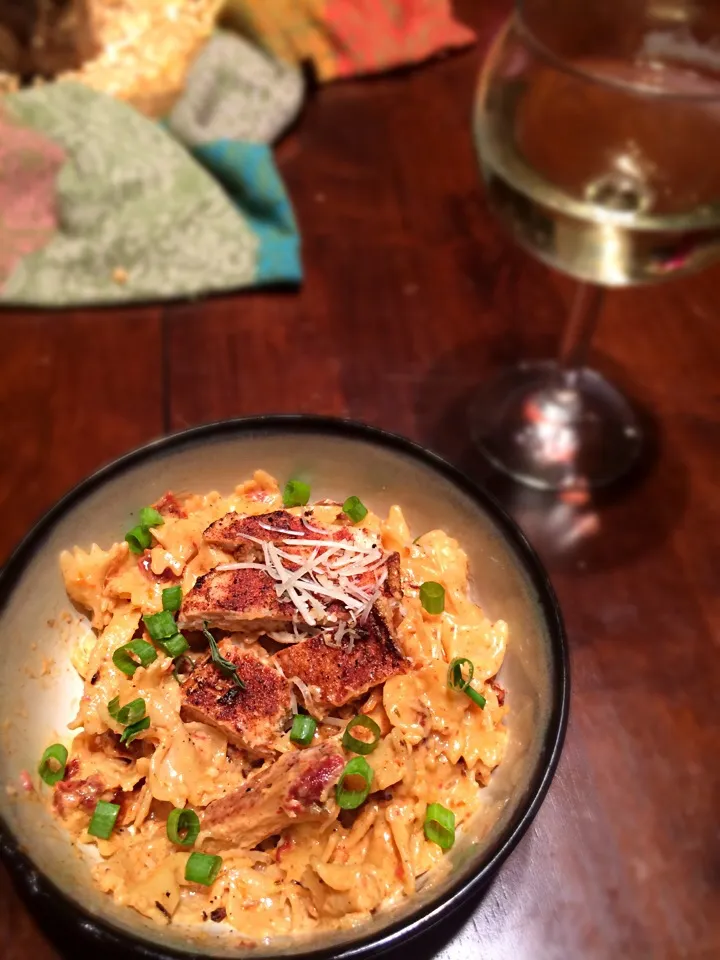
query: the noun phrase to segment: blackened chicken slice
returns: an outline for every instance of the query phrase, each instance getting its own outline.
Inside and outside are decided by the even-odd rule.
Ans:
[[[230,742],[260,756],[274,756],[274,744],[282,734],[291,716],[291,687],[275,668],[252,651],[245,651],[224,639],[218,646],[221,656],[236,665],[238,677],[244,682],[244,688],[237,684],[234,678],[217,667],[210,657],[201,662],[181,688],[182,705],[181,716],[184,721],[197,721],[216,727],[224,733]]]
[[[293,645],[276,653],[273,659],[277,662],[288,679],[299,678],[306,708],[316,716],[320,716],[363,695],[373,687],[383,683],[391,677],[407,671],[409,664],[395,644],[392,623],[388,621],[389,614],[384,603],[378,602],[373,608],[365,624],[344,636],[339,647],[328,646],[321,635]],[[307,689],[309,697],[303,692]]]
[[[230,842],[250,849],[268,837],[279,833],[288,826],[309,821],[330,819],[336,811],[332,789],[339,779],[345,764],[343,752],[338,740],[328,740],[317,746],[284,754],[265,771],[261,772],[250,784],[227,796],[208,805],[203,816],[202,829],[211,838]]]
[[[265,571],[253,569],[236,570],[214,570],[199,578],[194,587],[184,596],[178,617],[179,629],[200,630],[206,621],[211,629],[227,630],[232,632],[257,629],[269,631],[286,629],[294,622],[300,622],[301,616],[296,606],[290,602],[278,599],[275,580]]]

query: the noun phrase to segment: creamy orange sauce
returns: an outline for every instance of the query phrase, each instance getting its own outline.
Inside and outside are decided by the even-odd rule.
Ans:
[[[254,850],[217,844],[201,833],[193,850],[222,854],[223,866],[210,889],[184,880],[188,852],[170,843],[165,831],[171,808],[191,806],[202,819],[202,807],[244,785],[258,770],[213,727],[180,719],[181,693],[166,655],[127,678],[112,662],[113,652],[136,636],[143,615],[160,611],[166,572],[179,579],[185,593],[201,575],[232,558],[202,541],[204,528],[230,511],[258,515],[283,507],[276,480],[261,471],[226,498],[217,493],[181,497],[187,518],[165,517],[141,566],[125,542],[63,552],[60,564],[70,598],[89,612],[95,632],[80,631],[71,660],[85,684],[79,708],[70,725],[77,733],[70,749],[84,779],[96,773],[108,790],[122,791],[130,799],[122,820],[107,842],[88,836],[88,810],[75,810],[63,821],[77,843],[96,845],[100,859],[91,869],[101,890],[156,922],[193,925],[218,922],[235,938],[258,940],[362,923],[374,912],[413,894],[418,878],[442,862],[443,850],[425,838],[423,827],[427,804],[437,802],[454,811],[458,827],[477,810],[492,770],[502,761],[507,737],[496,687],[487,682],[500,670],[509,637],[505,622],[492,623],[468,596],[467,557],[458,543],[439,529],[425,533],[414,542],[399,506],[393,507],[385,521],[370,513],[360,525],[381,538],[384,549],[400,552],[403,595],[398,641],[413,669],[391,679],[354,705],[334,712],[346,720],[362,708],[379,723],[383,740],[367,758],[374,773],[371,794],[355,816],[292,826]],[[108,714],[108,703],[117,696],[123,704],[142,696],[151,725],[140,737],[151,746],[137,759],[118,759],[96,748],[99,736],[124,729]],[[487,699],[484,710],[447,685],[448,662],[455,657],[467,657],[475,664],[473,687]],[[425,612],[419,598],[419,585],[431,579],[445,586],[445,611],[437,616]],[[319,522],[332,522],[338,507],[317,507]],[[341,736],[341,729],[322,724],[316,736]],[[277,747],[283,751],[298,749],[284,736]]]

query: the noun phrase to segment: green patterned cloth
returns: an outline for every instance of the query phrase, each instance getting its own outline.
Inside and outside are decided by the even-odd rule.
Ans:
[[[153,123],[123,103],[75,83],[56,83],[6,96],[0,121],[0,210],[0,243],[6,253],[0,260],[0,302],[54,307],[191,296],[269,282],[297,282],[300,278],[298,234],[290,206],[267,145],[295,115],[303,98],[300,72],[278,64],[238,37],[221,33],[212,40],[192,69],[186,96],[164,126]],[[56,216],[55,229],[36,231],[37,242],[27,240],[28,223],[49,202]],[[17,165],[24,169],[26,197],[37,199],[9,210],[2,200],[17,189]],[[48,154],[56,161],[59,147],[62,161],[52,190],[48,190]],[[45,172],[41,192],[32,177],[35,169]],[[52,215],[43,209],[44,222]]]
[[[472,43],[475,35],[453,18],[450,0],[227,0],[226,15],[239,33],[218,32],[201,52],[190,71],[185,94],[162,125],[152,123],[122,103],[84,87],[62,81],[0,98],[0,303],[58,307],[189,297],[266,283],[298,283],[301,278],[298,232],[292,210],[274,163],[270,144],[298,114],[304,95],[301,67],[310,63],[321,81],[390,69]]]

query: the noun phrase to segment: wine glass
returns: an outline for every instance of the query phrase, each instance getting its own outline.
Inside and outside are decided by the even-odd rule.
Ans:
[[[476,444],[494,465],[526,485],[555,490],[597,487],[628,473],[642,448],[642,431],[632,407],[616,387],[584,364],[606,287],[659,282],[705,266],[720,256],[720,2],[709,0],[518,0],[514,14],[492,45],[480,77],[474,116],[474,134],[490,206],[519,242],[538,258],[580,281],[556,360],[518,365],[484,386],[471,409],[471,431]]]

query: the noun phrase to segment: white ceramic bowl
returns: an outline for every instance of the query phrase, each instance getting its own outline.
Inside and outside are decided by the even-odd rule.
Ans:
[[[121,538],[138,506],[155,501],[164,491],[229,491],[260,466],[281,479],[300,475],[311,480],[313,498],[339,498],[350,490],[381,515],[394,503],[400,503],[414,533],[440,527],[459,540],[469,556],[473,594],[492,618],[503,618],[510,624],[510,642],[501,675],[510,708],[508,753],[483,795],[484,803],[447,856],[451,869],[421,885],[418,894],[357,928],[305,938],[281,939],[249,949],[230,945],[210,923],[195,938],[182,929],[157,925],[99,892],[92,883],[86,865],[61,828],[39,803],[0,792],[0,849],[17,885],[45,929],[58,939],[73,937],[74,949],[89,940],[95,954],[160,958],[203,954],[210,957],[369,957],[431,927],[481,890],[531,822],[550,783],[561,750],[567,714],[569,686],[564,630],[557,603],[545,572],[520,531],[491,498],[450,465],[408,441],[362,425],[332,419],[302,416],[253,418],[212,424],[163,439],[124,456],[83,482],[48,513],[21,544],[0,575],[0,632],[3,650],[0,679],[0,782],[16,783],[23,768],[34,771],[45,746],[64,734],[81,686],[69,662],[69,645],[49,623],[70,607],[57,564],[60,550],[73,545],[110,544]],[[50,678],[33,679],[44,656],[57,664]]]

